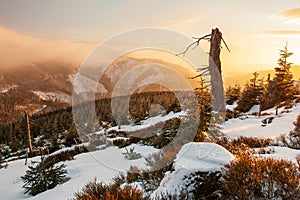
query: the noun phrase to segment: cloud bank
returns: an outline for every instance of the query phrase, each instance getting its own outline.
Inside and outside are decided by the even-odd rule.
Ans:
[[[294,19],[299,18],[300,20],[300,8],[295,8],[297,9],[286,10],[279,13],[279,17],[280,16],[288,18],[292,18]]]
[[[35,62],[54,61],[59,61],[68,63],[76,65],[80,65],[88,55],[91,50],[96,46],[96,43],[91,43],[79,42],[67,39],[53,38],[44,38],[30,35],[22,33],[0,26],[0,67],[6,67],[19,66],[25,64],[30,64]]]
[[[285,10],[278,13],[277,15],[273,16],[274,17],[278,18],[283,21],[285,21],[287,23],[300,24],[300,8],[294,8],[296,9]]]

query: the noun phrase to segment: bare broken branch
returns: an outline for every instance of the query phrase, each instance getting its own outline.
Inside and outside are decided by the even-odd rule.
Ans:
[[[195,71],[200,72],[205,70],[209,70],[209,67],[207,65],[201,65],[203,66],[207,66],[208,67],[201,68],[199,68]]]
[[[191,77],[188,79],[194,79],[202,76],[201,75],[200,73],[199,75],[193,76],[195,77]]]
[[[179,53],[176,54],[176,56],[182,55],[184,57],[186,53],[187,53],[190,48],[192,48],[193,51],[197,46],[199,46],[201,40],[206,40],[210,41],[211,40],[211,36],[213,35],[210,34],[208,34],[202,37],[193,37],[191,38],[196,40],[196,41],[187,46],[187,47],[183,52]],[[229,53],[230,51],[230,50],[228,46],[223,37],[221,37],[221,39],[225,46],[228,51]]]
[[[209,40],[211,35],[212,34],[208,34],[204,36],[199,38],[193,37],[191,38],[196,39],[196,41],[187,46],[187,47],[183,52],[176,54],[176,56],[183,55],[184,57],[186,53],[190,48],[194,49],[198,46],[199,46],[200,41],[203,40]]]
[[[226,43],[224,39],[222,38],[224,37],[221,38],[226,48],[227,48],[228,52],[230,52],[229,48]]]

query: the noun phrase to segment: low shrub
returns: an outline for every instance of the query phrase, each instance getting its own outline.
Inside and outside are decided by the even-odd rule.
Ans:
[[[216,142],[216,143],[222,146],[234,155],[237,156],[248,156],[254,153],[254,150],[249,147],[249,145],[242,143],[240,143],[232,141],[225,137],[223,137]]]
[[[284,160],[278,160],[270,158],[260,158],[243,156],[226,166],[223,176],[224,180],[223,187],[226,198],[231,199],[300,199],[300,171],[299,166],[290,161]]]
[[[127,146],[130,145],[130,140],[126,138],[127,139],[120,138],[118,139],[114,139],[113,141],[113,145],[118,146],[116,147],[122,148]]]
[[[253,149],[254,148],[260,148],[270,146],[275,144],[274,140],[269,138],[264,139],[266,138],[246,137],[240,137],[236,139],[233,139],[229,140],[228,138],[224,137],[223,137],[216,142],[216,143],[222,146],[228,150],[230,152],[236,156],[250,155],[254,153],[255,153]]]
[[[240,137],[236,139],[233,139],[231,142],[235,144],[245,144],[249,146],[251,148],[253,148],[266,147],[271,145],[275,142],[270,138],[265,138],[249,137]]]
[[[127,171],[126,180],[129,183],[137,182],[141,183],[141,184],[143,188],[146,193],[153,191],[158,188],[158,187],[160,183],[164,177],[166,172],[172,170],[173,162],[174,158],[175,160],[176,155],[180,149],[180,147],[176,146],[171,147],[167,148],[166,148],[164,152],[156,153],[154,153],[149,156],[145,158],[146,162],[146,165],[150,168],[142,170],[137,167],[134,166],[130,167],[129,171]]]
[[[225,121],[230,120],[228,119],[236,118],[240,117],[240,113],[238,111],[234,111],[227,109],[226,112]]]
[[[152,192],[159,187],[160,183],[164,177],[166,172],[171,170],[172,168],[172,163],[161,168],[154,170],[142,170],[136,167],[130,167],[129,171],[127,171],[126,179],[127,183],[132,183],[136,182],[140,183],[146,193],[148,193]]]
[[[83,152],[88,152],[87,148],[83,146],[75,146],[74,149],[65,150],[51,155],[49,155],[45,157],[43,162],[49,165],[63,161],[71,160],[75,158],[73,157],[78,154],[85,153]]]
[[[92,182],[87,183],[81,191],[75,193],[75,197],[74,200],[130,200],[147,200],[150,198],[148,197],[143,197],[143,194],[141,190],[135,187],[127,185],[127,186],[122,187],[118,184],[114,184],[107,185],[101,182],[96,183],[96,179]]]
[[[258,154],[271,154],[275,153],[275,151],[274,147],[264,148],[266,147],[262,147],[258,149],[259,150],[255,152]]]

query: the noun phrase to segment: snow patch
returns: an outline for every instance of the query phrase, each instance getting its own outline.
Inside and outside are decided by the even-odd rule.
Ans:
[[[103,94],[107,94],[108,92],[104,85],[95,81],[96,80],[91,79],[91,78],[80,75],[76,75],[74,79],[73,77],[73,92],[76,92],[74,93],[82,95],[86,95],[89,93],[94,93],[92,94],[98,93]],[[88,96],[86,96],[84,97],[88,98]]]
[[[175,113],[173,111],[166,115],[160,115],[153,117],[147,118],[149,119],[143,120],[141,121],[141,125],[123,125],[122,124],[121,129],[118,129],[118,126],[112,127],[107,130],[107,132],[111,131],[112,130],[118,130],[123,131],[130,132],[138,131],[139,130],[148,128],[157,124],[161,122],[164,122],[170,119],[178,117],[183,117],[187,115],[185,111],[183,111]]]
[[[279,115],[277,116],[273,114],[266,116],[261,116],[261,117],[250,115],[245,116],[242,118],[237,118],[231,119],[221,125],[223,130],[222,131],[227,137],[232,138],[237,138],[242,136],[247,137],[271,138],[275,138],[281,135],[287,134],[294,129],[293,123],[297,118],[300,113],[300,103],[298,105],[290,109],[288,113],[282,113],[282,111],[286,111],[286,109],[282,108],[279,109]],[[265,126],[260,125],[263,119],[273,116],[274,118],[271,124],[268,124]],[[275,108],[273,108],[265,111],[263,111],[269,113],[275,113]],[[253,107],[253,111],[255,110]]]
[[[237,102],[235,102],[231,105],[226,104],[226,109],[233,111],[234,111],[234,110],[237,106]]]
[[[15,89],[20,86],[16,85],[11,85],[0,89],[0,93],[7,93],[9,90],[14,89]]]
[[[61,92],[46,92],[38,91],[34,91],[32,92],[36,95],[41,99],[45,101],[57,101],[67,103],[71,103],[72,101],[72,97],[69,95],[65,93]]]
[[[254,105],[246,114],[258,113],[259,111],[259,109],[260,105]]]
[[[295,149],[293,149],[286,147],[282,147],[274,146],[274,153],[268,154],[259,154],[260,157],[269,157],[277,159],[284,159],[289,160],[295,163],[297,163],[297,159],[300,155],[300,151]]]

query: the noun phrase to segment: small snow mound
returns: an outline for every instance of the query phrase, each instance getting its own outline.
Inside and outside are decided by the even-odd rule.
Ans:
[[[259,105],[254,105],[247,113],[247,114],[258,113],[259,111]]]
[[[231,105],[226,104],[228,105],[226,105],[226,109],[233,111],[234,111],[234,110],[237,106],[237,102],[235,102]]]
[[[175,169],[182,168],[187,168],[196,169],[200,171],[217,171],[223,166],[227,164],[233,159],[234,159],[234,156],[221,146],[214,143],[189,143],[185,145],[184,145],[176,157],[175,163],[174,165]]]
[[[234,160],[234,156],[224,148],[222,146],[212,143],[188,143],[182,147],[180,151],[177,155],[175,160],[174,165],[175,170],[171,172],[167,173],[161,182],[159,188],[150,196],[154,199],[162,194],[178,194],[182,190],[185,185],[184,177],[194,172],[200,171],[204,172],[213,171],[218,171],[227,164]]]

